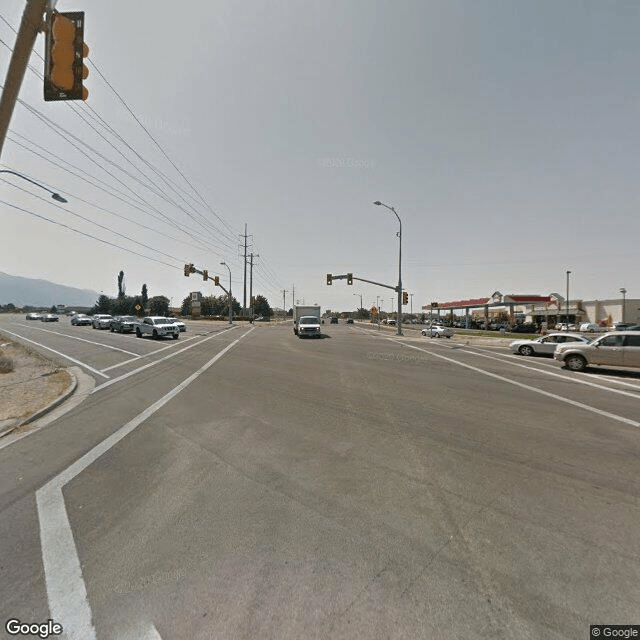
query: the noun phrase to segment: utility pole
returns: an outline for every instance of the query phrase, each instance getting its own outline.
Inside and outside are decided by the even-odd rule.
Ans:
[[[255,258],[259,257],[259,254],[250,253],[250,288],[249,293],[250,293],[249,297],[251,314],[251,318],[253,319],[254,313],[254,307],[252,289],[252,284],[253,262],[255,256]],[[246,269],[246,263],[245,266]]]
[[[0,98],[0,156],[20,89],[37,36],[43,25],[44,16],[48,0],[27,0],[22,19],[8,68],[2,94]],[[50,3],[52,9],[55,4],[55,1]]]
[[[295,285],[292,285],[292,307],[295,306],[296,303],[295,298]]]
[[[288,290],[283,290],[283,310],[285,318],[286,318],[287,313],[286,310],[286,293],[288,293]]]
[[[244,274],[243,299],[243,315],[246,315],[247,306],[246,303],[247,276],[247,241],[248,237],[247,232],[247,225],[245,222],[245,226],[244,235],[239,236],[244,239],[244,249],[243,253],[244,267]]]

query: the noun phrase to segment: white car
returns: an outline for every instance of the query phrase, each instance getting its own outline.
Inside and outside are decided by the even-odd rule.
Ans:
[[[114,319],[111,315],[103,314],[97,314],[93,316],[92,323],[92,327],[95,329],[110,329],[111,323]]]
[[[606,331],[606,329],[597,324],[593,323],[582,323],[579,328],[579,332],[586,332],[590,333],[601,332]]]
[[[156,316],[150,316],[144,318],[136,324],[135,332],[137,337],[141,338],[145,335],[150,335],[155,339],[159,339],[160,337],[171,336],[174,340],[178,339],[180,333],[179,329],[171,320],[164,317]]]
[[[531,340],[519,340],[512,342],[509,346],[513,353],[525,356],[531,356],[543,354],[553,355],[558,344],[575,343],[587,343],[591,340],[578,334],[566,333],[554,333]]]
[[[438,338],[443,337],[450,338],[454,335],[454,331],[451,328],[438,325],[435,325],[424,329],[423,328],[421,332],[423,336],[437,337]]]
[[[177,319],[177,318],[170,317],[166,319],[168,320],[174,324],[179,328],[180,332],[186,332],[186,327],[185,323]]]

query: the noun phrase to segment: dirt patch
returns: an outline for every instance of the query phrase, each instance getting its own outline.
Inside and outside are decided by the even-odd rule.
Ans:
[[[54,401],[68,389],[72,380],[68,372],[49,360],[0,334],[0,351],[14,361],[14,370],[8,373],[0,374],[0,421],[12,419],[24,420],[37,411]]]

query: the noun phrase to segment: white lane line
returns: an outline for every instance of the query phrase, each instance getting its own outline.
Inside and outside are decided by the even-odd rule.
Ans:
[[[135,361],[155,354],[166,350],[192,340],[198,337],[200,337],[196,335],[180,340],[180,342],[173,342],[168,346],[157,349],[146,354],[138,355],[138,356],[110,366],[102,369],[101,371],[105,372],[125,365]]]
[[[70,356],[55,350],[40,343],[36,342],[18,334],[12,332],[8,330],[3,328],[2,331],[9,334],[17,337],[24,341],[28,342],[52,352],[65,358],[75,363],[96,374],[108,379],[111,377],[105,374],[90,366]]]
[[[14,323],[20,326],[25,327],[57,335],[62,337],[84,342],[102,347],[113,350],[118,351],[134,356],[139,356],[140,354],[128,351],[117,347],[102,343],[93,341],[59,332],[57,332],[34,326],[17,323]]]
[[[640,392],[640,386],[635,384],[634,384],[611,377],[598,374],[585,374],[592,378],[596,378],[604,381],[621,385],[636,389]],[[557,370],[558,366],[545,362],[535,362],[536,366],[545,366]],[[510,354],[503,354],[502,358],[519,359],[523,357]],[[485,351],[485,349],[471,345],[464,345],[480,351]],[[608,387],[605,388],[615,392],[615,390]],[[638,397],[640,396],[632,394],[633,397]],[[452,349],[456,347],[448,347]],[[459,346],[457,350],[461,350]]]
[[[526,390],[546,396],[567,404],[578,407],[590,412],[624,423],[635,427],[640,428],[640,422],[635,421],[573,400],[532,386],[521,383],[516,381],[448,357],[419,347],[408,344],[393,338],[387,338],[387,339],[409,348],[415,349],[457,365],[474,371],[483,375],[517,386]]]
[[[252,329],[231,343],[164,396],[89,451],[35,492],[36,497],[40,528],[41,546],[47,593],[51,617],[62,622],[66,639],[71,640],[96,640],[96,632],[92,622],[92,616],[80,563],[66,509],[63,493],[64,486],[119,442],[195,380],[252,331]]]
[[[150,367],[154,366],[196,346],[197,346],[228,331],[237,328],[234,326],[222,331],[200,341],[201,342],[194,343],[159,359],[137,368],[116,378],[114,378],[94,388],[92,393],[96,392],[136,374]]]
[[[640,394],[630,392],[616,389],[563,374],[555,373],[535,367],[508,361],[504,359],[478,352],[465,349],[460,349],[459,351],[480,357],[498,361],[508,365],[515,366],[533,371],[567,381],[586,385],[610,392],[631,397],[636,399],[640,399]]]

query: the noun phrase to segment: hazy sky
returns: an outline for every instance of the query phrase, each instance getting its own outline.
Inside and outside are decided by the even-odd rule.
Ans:
[[[128,293],[136,293],[146,281],[151,295],[166,294],[177,304],[190,290],[212,291],[198,277],[184,278],[181,266],[186,260],[229,279],[223,258],[232,266],[235,296],[242,300],[240,238],[246,221],[257,254],[254,289],[281,307],[283,288],[296,290],[296,298],[331,308],[355,308],[361,292],[368,308],[381,295],[388,310],[393,292],[368,285],[324,284],[327,271],[397,284],[397,220],[390,211],[372,204],[376,199],[395,206],[403,222],[403,283],[413,297],[414,311],[432,300],[446,301],[492,294],[565,292],[565,270],[571,269],[571,298],[614,298],[623,285],[632,297],[640,297],[639,242],[640,2],[632,1],[336,0],[136,2],[85,2],[58,0],[59,11],[85,10],[90,58],[211,207],[206,209],[93,68],[86,84],[90,93],[88,103],[44,103],[41,79],[28,70],[20,97],[54,123],[51,129],[20,104],[16,109],[1,163],[52,186],[70,200],[65,212],[43,192],[17,179],[0,183],[0,199],[172,265],[154,263],[0,204],[0,271],[116,294],[117,272],[125,270]],[[17,29],[25,0],[4,0],[0,15]],[[40,36],[31,63],[41,73],[44,38]],[[168,177],[160,178],[123,144],[123,140]],[[16,35],[0,20],[0,38],[12,46]],[[79,152],[61,127],[92,147]],[[0,69],[4,78],[10,54],[0,45]],[[52,160],[54,164],[25,150],[17,141]],[[112,230],[150,247],[135,245]]]

